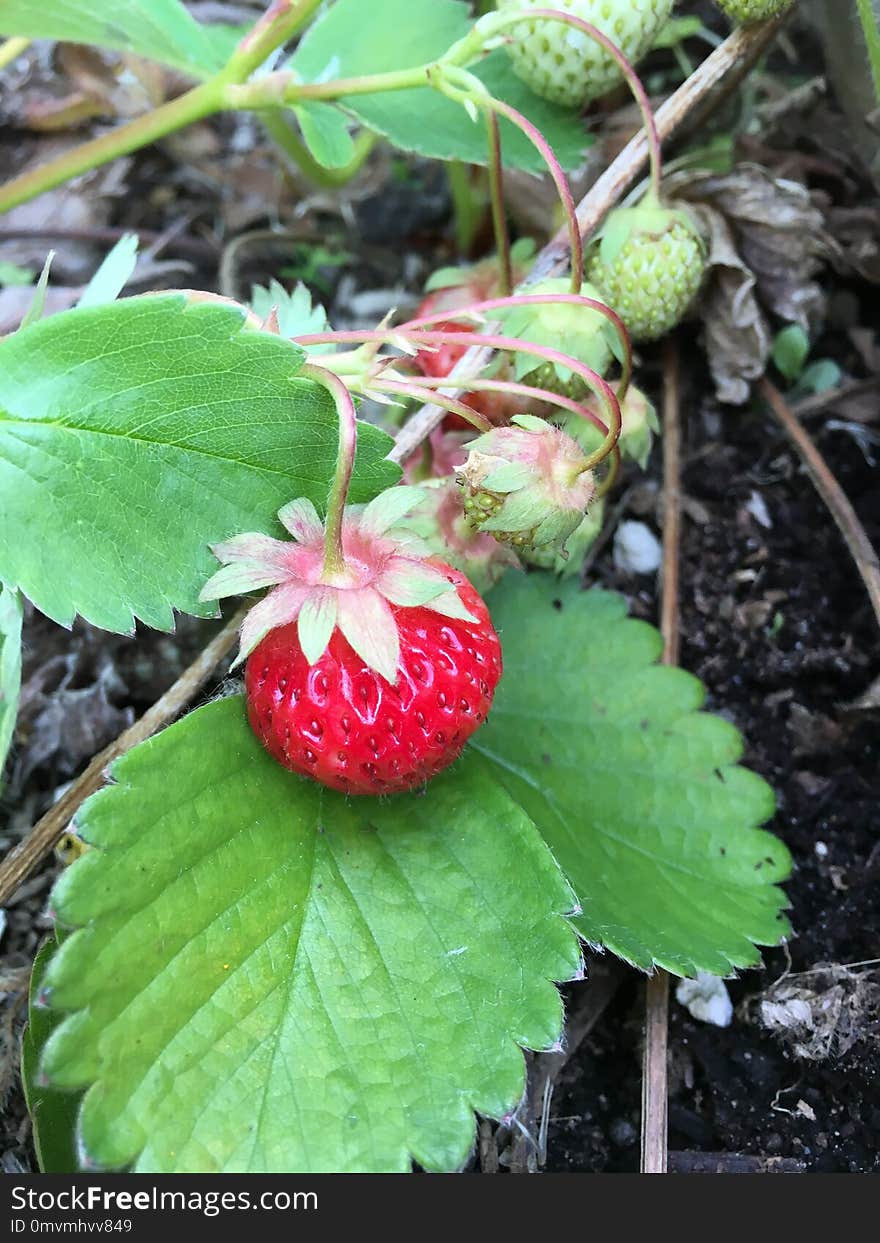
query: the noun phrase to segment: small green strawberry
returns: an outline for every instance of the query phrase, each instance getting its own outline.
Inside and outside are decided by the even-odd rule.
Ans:
[[[795,0],[716,0],[718,7],[733,20],[739,24],[746,25],[769,19],[776,16],[792,6]]]
[[[649,194],[637,207],[615,209],[610,213],[587,257],[586,274],[601,296],[623,319],[634,342],[655,341],[676,326],[686,314],[700,287],[706,266],[705,246],[696,227],[685,212],[663,206]]]
[[[620,358],[622,347],[618,334],[607,318],[599,311],[570,302],[523,303],[499,315],[505,335],[557,350],[576,359],[604,377],[615,356]],[[526,352],[518,352],[514,357],[514,379],[581,402],[589,391],[585,382],[569,369]],[[553,294],[569,294],[571,290],[568,278],[551,278],[523,288],[521,292],[526,295]],[[580,292],[583,297],[602,300],[597,290],[585,283]]]
[[[575,531],[568,538],[564,551],[546,547],[529,550],[523,553],[523,560],[536,567],[553,571],[562,577],[572,577],[578,575],[582,569],[587,555],[601,531],[604,523],[604,498],[597,498]]]
[[[542,547],[564,549],[567,538],[577,529],[595,495],[595,481],[586,455],[572,438],[544,420],[530,416],[516,416],[511,425],[492,429],[469,443],[467,459],[457,474],[465,516],[472,529],[482,530],[519,551]]]
[[[562,22],[539,18],[532,22],[523,22],[510,28],[512,40],[509,49],[515,72],[538,96],[565,106],[580,107],[603,95],[620,82],[622,77],[619,67],[603,48],[583,32]],[[629,61],[634,64],[649,50],[671,14],[674,0],[558,0],[553,4],[542,0],[496,0],[499,11],[557,8],[589,22],[615,42]]]

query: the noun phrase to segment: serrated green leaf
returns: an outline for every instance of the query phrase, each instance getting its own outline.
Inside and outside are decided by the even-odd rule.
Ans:
[[[0,493],[4,498],[4,539],[0,548],[0,579],[20,588],[48,617],[68,625],[77,613],[106,630],[128,631],[136,617],[161,630],[173,625],[172,609],[212,616],[216,606],[198,601],[200,589],[216,567],[207,545],[246,530],[282,534],[275,514],[284,503],[303,495],[323,507],[335,465],[339,425],[332,401],[319,385],[295,377],[304,351],[275,335],[242,330],[242,314],[222,304],[187,304],[180,295],[130,298],[108,306],[65,312],[0,341]],[[367,501],[399,478],[399,469],[384,459],[392,440],[376,428],[361,424],[352,501]]]
[[[52,903],[61,922],[80,926],[52,961],[48,981],[50,1004],[75,1011],[49,1040],[42,1067],[57,1085],[90,1086],[79,1119],[79,1143],[90,1162],[147,1171],[403,1171],[413,1157],[428,1169],[456,1169],[474,1142],[474,1110],[500,1117],[517,1104],[525,1082],[521,1046],[546,1048],[560,1036],[561,1002],[549,980],[571,977],[578,965],[577,947],[563,913],[570,909],[572,894],[532,825],[473,753],[430,785],[427,795],[347,799],[283,770],[261,749],[246,723],[238,696],[205,706],[117,762],[114,785],[90,800],[77,817],[81,833],[96,847],[63,875]]]
[[[237,35],[229,28],[213,29],[201,26],[188,12],[181,0],[114,0],[112,5],[97,4],[92,0],[54,0],[43,5],[31,0],[3,0],[0,4],[0,35],[49,39],[94,45],[132,53],[182,69],[198,77],[207,77],[222,67],[232,50]]]
[[[313,303],[311,293],[307,286],[299,281],[290,293],[274,278],[267,287],[253,286],[250,305],[255,314],[265,321],[274,308],[277,314],[280,336],[289,338],[296,336],[328,331],[330,327],[325,308],[318,302]],[[306,353],[312,352],[325,353],[332,352],[332,345],[318,345],[304,346]]]
[[[48,966],[57,947],[55,939],[51,938],[42,945],[34,960],[29,991],[29,1021],[22,1040],[21,1066],[24,1095],[31,1121],[34,1144],[40,1169],[44,1173],[72,1173],[78,1170],[75,1143],[75,1127],[80,1098],[78,1094],[54,1089],[40,1081],[39,1060],[49,1035],[59,1024],[59,1016],[37,1003]]]
[[[354,143],[349,130],[349,118],[337,106],[317,101],[310,101],[294,108],[304,140],[311,154],[318,163],[327,168],[340,168],[350,163],[354,155]]]
[[[411,68],[436,59],[469,31],[473,20],[463,0],[387,0],[372,6],[366,19],[362,0],[336,0],[305,34],[289,65],[308,83]],[[339,101],[358,119],[402,149],[429,157],[485,164],[487,159],[485,125],[471,120],[463,108],[430,87],[347,97]],[[578,114],[540,99],[514,74],[506,51],[499,49],[471,68],[495,96],[516,107],[538,126],[565,167],[576,167],[590,143]],[[500,122],[505,166],[544,172],[544,163],[528,140],[506,121]]]
[[[740,735],[727,721],[698,711],[704,695],[698,680],[682,671],[656,665],[662,645],[656,629],[627,617],[622,598],[534,575],[508,576],[489,598],[504,648],[505,673],[486,726],[475,736],[473,745],[494,762],[500,780],[534,820],[573,885],[584,911],[574,923],[589,942],[602,945],[645,970],[656,963],[675,973],[691,975],[700,970],[721,974],[759,961],[755,945],[774,945],[790,930],[781,910],[786,900],[775,884],[789,873],[789,853],[780,841],[757,827],[774,813],[773,795],[766,782],[737,764],[743,750]]]
[[[15,726],[21,682],[21,637],[22,615],[21,599],[18,592],[0,583],[0,780],[9,750]]]
[[[77,304],[80,307],[100,306],[115,301],[132,275],[136,266],[139,240],[136,234],[129,233],[122,236],[105,257],[83,292]]]

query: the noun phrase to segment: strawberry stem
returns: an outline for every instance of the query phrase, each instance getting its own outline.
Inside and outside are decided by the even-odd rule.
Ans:
[[[505,295],[511,295],[514,285],[509,234],[503,192],[503,172],[499,126],[496,112],[489,110],[486,115],[488,135],[488,169],[491,207],[497,254],[499,259],[501,292]]]
[[[354,465],[357,441],[356,415],[351,394],[342,380],[330,370],[307,363],[300,368],[299,375],[312,380],[326,389],[334,399],[339,421],[339,436],[336,466],[327,504],[325,531],[325,551],[321,579],[330,583],[344,571],[345,563],[342,541],[343,517]]]
[[[635,69],[612,39],[591,23],[571,13],[552,8],[542,9],[531,8],[517,13],[495,13],[484,28],[494,33],[508,26],[540,18],[562,22],[582,32],[599,45],[615,60],[634,97],[642,117],[650,152],[651,178],[651,190],[659,198],[662,173],[662,156],[661,145],[652,107],[646,91]]]
[[[381,392],[406,396],[423,403],[429,402],[439,406],[460,417],[481,433],[491,430],[493,425],[486,417],[469,407],[464,402],[444,393],[434,391],[433,386],[449,383],[446,379],[425,377],[411,382],[380,376],[370,380],[364,386],[364,392]]]

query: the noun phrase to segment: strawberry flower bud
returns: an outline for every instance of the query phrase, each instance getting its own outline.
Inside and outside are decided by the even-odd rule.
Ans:
[[[534,416],[517,416],[510,427],[493,429],[470,443],[467,459],[457,478],[462,489],[465,515],[472,526],[522,550],[552,545],[562,550],[568,537],[579,525],[595,493],[595,482],[584,452],[572,437]]]

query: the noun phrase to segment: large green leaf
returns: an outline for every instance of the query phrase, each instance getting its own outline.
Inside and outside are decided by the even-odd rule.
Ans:
[[[233,33],[225,28],[220,32],[201,26],[188,12],[181,0],[113,0],[112,4],[97,3],[93,0],[52,0],[48,3],[39,3],[34,0],[0,0],[0,35],[61,40],[118,49],[175,66],[199,77],[209,76],[224,64],[234,45]]]
[[[517,1104],[525,1083],[521,1047],[546,1048],[560,1037],[561,1005],[551,980],[569,978],[579,966],[576,941],[562,913],[572,910],[572,894],[532,824],[473,753],[431,784],[427,795],[349,799],[284,771],[257,745],[238,697],[208,705],[124,757],[113,769],[117,784],[96,795],[78,814],[79,830],[96,848],[71,867],[57,884],[52,903],[62,923],[79,926],[50,964],[47,983],[51,1005],[76,1011],[49,1039],[42,1066],[56,1086],[89,1087],[79,1120],[79,1142],[90,1163],[149,1171],[396,1171],[409,1169],[411,1157],[434,1171],[461,1166],[474,1139],[474,1109],[497,1118]]]
[[[458,0],[386,0],[369,6],[368,15],[362,0],[337,0],[306,33],[290,63],[307,83],[411,68],[436,59],[467,32],[473,22],[467,5]],[[428,157],[486,163],[486,130],[482,121],[473,122],[461,106],[427,87],[418,89],[345,97],[341,102],[368,127],[388,138],[396,146]],[[588,142],[579,116],[536,97],[512,71],[507,53],[501,48],[472,68],[496,96],[516,107],[538,126],[565,167],[577,166]],[[532,145],[516,128],[502,121],[504,164],[544,172],[544,164]]]
[[[760,961],[755,945],[776,944],[790,929],[781,911],[785,897],[774,884],[789,873],[790,858],[782,842],[757,827],[774,813],[773,793],[761,778],[737,765],[743,747],[737,729],[720,718],[699,712],[704,690],[692,675],[655,664],[663,646],[656,629],[626,617],[622,598],[599,591],[581,592],[576,584],[559,585],[547,575],[508,576],[490,599],[504,649],[505,673],[487,724],[475,738],[475,746],[494,762],[499,779],[533,819],[571,881],[584,911],[575,924],[585,938],[648,970],[655,962],[675,973],[724,972]]]
[[[0,547],[0,579],[19,588],[50,618],[69,625],[76,612],[105,629],[127,631],[135,616],[160,629],[173,625],[172,608],[202,615],[213,611],[196,597],[215,565],[207,544],[247,529],[281,534],[274,515],[282,503],[301,495],[325,504],[336,456],[338,416],[324,388],[295,377],[304,351],[272,334],[242,330],[242,313],[224,304],[187,304],[179,294],[127,299],[110,305],[62,313],[0,341],[0,490],[4,503],[4,537]],[[399,469],[384,459],[392,441],[376,428],[362,424],[352,500],[366,501],[399,478]]]
[[[22,618],[21,599],[17,592],[0,583],[0,778],[2,778],[3,769],[14,731],[21,681],[21,634]]]
[[[78,1095],[56,1089],[42,1081],[39,1071],[39,1059],[50,1033],[58,1026],[59,1016],[38,1003],[48,965],[57,947],[55,939],[51,937],[39,950],[34,961],[29,991],[29,1021],[22,1040],[21,1068],[24,1093],[31,1120],[34,1144],[42,1173],[70,1173],[78,1170],[75,1148],[75,1126],[79,1103]]]

